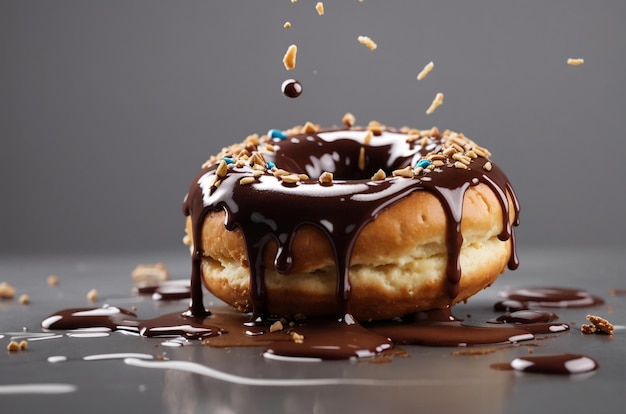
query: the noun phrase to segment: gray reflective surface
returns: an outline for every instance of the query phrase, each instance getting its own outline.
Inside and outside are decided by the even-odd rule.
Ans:
[[[537,412],[617,413],[626,411],[626,295],[611,295],[611,289],[626,289],[623,247],[612,251],[568,250],[521,251],[521,269],[503,274],[496,284],[455,309],[456,316],[481,322],[497,315],[492,310],[498,291],[506,287],[530,285],[576,287],[584,288],[606,300],[606,304],[593,309],[556,309],[561,321],[572,324],[572,331],[562,335],[519,345],[497,347],[495,352],[483,355],[454,355],[460,348],[435,348],[406,346],[409,358],[394,358],[391,363],[375,364],[367,362],[331,361],[316,363],[269,361],[260,356],[260,348],[212,349],[195,342],[176,348],[162,346],[162,340],[128,336],[117,333],[104,337],[90,338],[62,337],[28,342],[28,350],[12,353],[3,351],[10,339],[21,331],[40,332],[39,324],[44,317],[62,308],[90,306],[85,293],[95,287],[101,296],[96,305],[107,304],[129,308],[136,305],[139,317],[146,318],[185,309],[185,301],[166,303],[132,295],[130,272],[137,264],[164,261],[170,268],[173,278],[186,278],[190,267],[185,252],[103,257],[11,257],[0,260],[0,281],[8,281],[17,289],[16,299],[0,301],[0,343],[0,403],[3,412],[11,407],[27,412],[44,409],[48,412],[164,412],[273,413],[402,412],[526,413]],[[568,377],[498,371],[489,367],[495,363],[507,363],[517,356],[529,354],[531,348],[535,355],[566,352],[584,354],[597,360],[601,368],[590,375]],[[111,353],[141,353],[154,357],[148,363],[164,365],[155,358],[162,356],[175,363],[186,361],[194,364],[157,369],[129,365],[123,359],[84,361],[85,356]],[[580,334],[579,328],[588,312],[605,317],[618,326],[614,337]],[[76,391],[60,394],[42,394],[41,389],[18,395],[10,384],[72,384]],[[331,379],[341,384],[286,385],[279,380]],[[60,282],[56,287],[47,286],[46,278],[49,274],[58,274]],[[31,297],[31,305],[20,305],[17,299],[24,292]],[[53,363],[48,361],[49,356],[66,356],[68,361]],[[195,374],[178,368],[198,370]]]

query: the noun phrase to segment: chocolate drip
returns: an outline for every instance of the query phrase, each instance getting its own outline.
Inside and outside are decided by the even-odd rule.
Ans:
[[[226,174],[217,175],[218,161],[203,170],[192,185],[184,205],[184,213],[191,216],[194,244],[192,258],[192,298],[189,312],[200,317],[207,314],[202,302],[201,282],[202,232],[204,217],[211,211],[224,210],[226,214],[225,226],[228,230],[241,229],[245,242],[250,270],[250,295],[253,308],[253,320],[264,320],[267,316],[267,298],[264,279],[265,270],[270,264],[264,263],[263,252],[269,241],[274,240],[278,246],[273,266],[278,273],[290,273],[292,259],[291,243],[301,225],[311,225],[319,229],[328,239],[333,250],[337,275],[336,295],[341,319],[349,322],[351,289],[349,271],[353,246],[361,230],[383,210],[415,191],[429,191],[439,199],[447,218],[446,244],[447,248],[446,289],[451,301],[458,295],[461,272],[459,256],[463,241],[461,226],[464,194],[468,188],[482,183],[490,187],[496,195],[503,213],[500,241],[510,240],[513,247],[507,266],[512,269],[518,266],[509,214],[511,201],[514,211],[513,225],[519,222],[519,205],[505,174],[494,165],[483,168],[489,159],[481,157],[473,159],[468,169],[459,169],[449,163],[411,178],[391,177],[379,182],[369,179],[380,167],[388,173],[414,164],[428,153],[442,149],[442,136],[428,137],[428,143],[407,140],[407,135],[394,130],[387,130],[368,143],[364,143],[365,130],[329,130],[308,134],[299,134],[269,141],[276,150],[263,152],[263,144],[248,146],[247,151],[260,151],[269,162],[265,174],[255,178],[254,184],[240,185],[240,179],[252,176],[253,169],[248,165],[231,166]],[[309,174],[310,178],[291,184],[280,181],[271,174],[269,163],[286,170]],[[335,174],[331,191],[316,180],[324,170]],[[357,169],[360,151],[365,148],[365,165]]]

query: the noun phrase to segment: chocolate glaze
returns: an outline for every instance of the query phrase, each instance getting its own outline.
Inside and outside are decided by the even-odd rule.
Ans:
[[[529,302],[538,307],[557,308],[570,308],[591,307],[600,305],[605,302],[601,299],[594,296],[584,290],[579,289],[556,287],[521,287],[500,292],[499,295],[510,300]]]
[[[203,169],[193,182],[184,204],[184,212],[192,218],[194,245],[192,263],[192,314],[202,314],[200,262],[202,258],[201,234],[204,217],[211,211],[222,210],[226,212],[225,226],[228,230],[241,229],[244,236],[250,268],[250,294],[255,318],[266,318],[267,299],[264,284],[264,269],[271,266],[280,273],[289,273],[292,260],[291,243],[299,227],[306,224],[317,227],[326,235],[335,253],[337,280],[337,298],[341,311],[340,318],[350,313],[350,290],[349,270],[352,248],[360,230],[383,210],[415,191],[428,191],[440,200],[448,220],[446,239],[447,247],[446,288],[451,301],[457,296],[461,274],[459,255],[463,239],[460,229],[464,193],[470,187],[482,183],[490,187],[498,197],[503,213],[502,230],[499,237],[502,241],[514,239],[509,218],[509,197],[514,205],[514,224],[518,224],[519,206],[505,174],[495,165],[487,172],[482,166],[489,160],[481,157],[474,159],[469,169],[461,170],[449,164],[413,178],[390,177],[382,181],[373,181],[369,178],[381,167],[390,175],[391,171],[413,165],[429,152],[437,152],[442,146],[440,134],[430,137],[426,146],[422,147],[418,141],[407,142],[407,135],[394,130],[386,131],[366,146],[366,162],[363,170],[355,168],[366,131],[352,130],[328,130],[316,133],[291,135],[284,140],[274,140],[275,152],[263,153],[263,145],[250,147],[249,151],[259,151],[283,170],[307,173],[311,178],[290,186],[284,185],[268,171],[253,185],[240,185],[238,180],[253,174],[250,166],[230,168],[217,187],[213,185],[219,160]],[[273,264],[263,263],[263,249],[271,239],[278,244],[277,253]],[[335,179],[332,193],[316,180],[323,171],[333,172]],[[509,260],[509,268],[516,268],[518,264],[516,254],[512,253]]]
[[[519,224],[519,205],[508,179],[498,167],[482,168],[489,159],[481,157],[473,159],[469,168],[461,170],[449,163],[412,178],[390,177],[379,182],[369,179],[380,167],[390,176],[393,170],[415,165],[428,153],[441,151],[443,137],[437,133],[428,138],[428,142],[407,140],[407,135],[396,130],[385,130],[369,144],[364,142],[366,131],[354,129],[339,129],[290,135],[283,139],[268,140],[276,151],[263,151],[264,144],[248,144],[245,150],[262,154],[268,162],[266,172],[251,185],[239,185],[241,178],[253,176],[251,165],[231,165],[226,174],[216,176],[220,159],[205,167],[193,182],[183,205],[184,213],[191,217],[193,237],[190,316],[205,317],[211,314],[203,305],[201,264],[203,253],[201,242],[204,217],[212,211],[222,210],[226,212],[225,226],[227,230],[240,229],[244,237],[250,270],[250,295],[253,311],[251,320],[260,323],[268,319],[264,271],[271,265],[278,273],[290,273],[292,261],[291,243],[301,225],[316,226],[328,239],[334,252],[337,278],[336,294],[340,312],[337,318],[340,325],[360,329],[350,313],[351,286],[349,272],[352,249],[361,230],[383,210],[415,191],[428,191],[440,200],[447,218],[446,242],[447,246],[446,290],[451,302],[458,295],[461,272],[459,257],[463,239],[460,229],[464,194],[468,188],[482,183],[494,190],[502,210],[502,230],[498,237],[502,241],[510,240],[512,247],[508,267],[514,270],[518,265],[513,234],[509,217],[509,199],[514,207],[514,225]],[[288,171],[308,174],[309,178],[294,184],[281,183],[270,170],[273,165]],[[263,263],[264,248],[272,240],[279,246],[273,263]],[[325,170],[334,174],[333,191],[329,191],[317,179]],[[360,168],[355,167],[362,147],[366,149],[365,164]],[[221,155],[230,159],[235,155],[227,151]],[[271,351],[292,354],[282,348]]]

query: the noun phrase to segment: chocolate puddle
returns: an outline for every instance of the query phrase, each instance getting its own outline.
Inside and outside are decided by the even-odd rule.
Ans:
[[[521,287],[500,292],[499,295],[509,300],[523,301],[539,307],[556,308],[567,308],[590,307],[597,306],[605,303],[602,299],[594,296],[584,290],[579,289],[556,287]]]
[[[584,355],[571,354],[567,354],[544,355],[537,355],[520,357],[513,360],[510,365],[513,369],[517,371],[564,375],[579,374],[595,370],[598,368],[598,363],[593,359]]]

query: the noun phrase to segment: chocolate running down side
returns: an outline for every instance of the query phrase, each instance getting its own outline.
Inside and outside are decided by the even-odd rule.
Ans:
[[[202,278],[201,265],[203,258],[202,233],[204,219],[211,211],[225,211],[225,227],[230,231],[240,229],[244,238],[250,272],[250,294],[254,320],[265,320],[268,316],[264,272],[267,265],[264,261],[264,249],[271,240],[278,246],[273,266],[278,273],[289,274],[293,261],[291,247],[295,235],[304,224],[314,226],[325,235],[332,247],[337,278],[336,298],[340,311],[338,318],[346,322],[352,320],[350,308],[351,293],[350,262],[355,241],[361,230],[384,210],[415,192],[427,191],[439,200],[447,218],[446,236],[447,256],[445,288],[451,303],[457,296],[462,275],[459,256],[463,241],[461,226],[464,195],[469,188],[482,184],[490,188],[497,197],[502,213],[502,230],[498,236],[501,241],[510,240],[511,248],[508,266],[512,270],[518,266],[512,226],[519,223],[519,206],[511,185],[503,172],[487,158],[489,153],[458,133],[441,133],[435,130],[416,138],[409,133],[393,129],[374,131],[374,137],[365,129],[348,128],[343,129],[276,132],[267,137],[248,139],[243,144],[225,149],[219,157],[211,160],[194,180],[184,203],[183,212],[191,218],[193,243],[191,284],[192,298],[189,313],[196,316],[208,315],[202,301]],[[429,155],[441,153],[455,139],[461,138],[477,151],[467,151],[466,168],[450,156],[438,163]],[[276,173],[277,169],[296,172],[289,179]],[[334,175],[330,183],[319,178],[326,171]],[[409,172],[408,176],[392,176],[392,172],[403,169]],[[373,177],[380,168],[387,174],[385,178],[377,179]],[[511,221],[510,202],[514,210]]]

